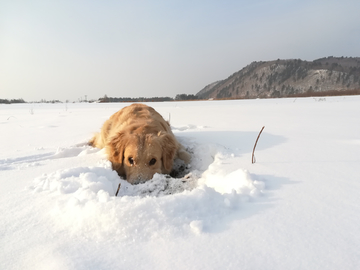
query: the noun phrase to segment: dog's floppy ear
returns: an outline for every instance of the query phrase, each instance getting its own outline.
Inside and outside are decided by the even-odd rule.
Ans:
[[[167,133],[163,134],[165,133],[160,132],[158,135],[161,143],[162,149],[162,157],[163,167],[164,167],[166,171],[170,172],[172,170],[174,157],[177,150],[177,142],[173,136]]]
[[[106,148],[106,153],[107,151],[108,158],[111,162],[116,163],[121,166],[123,162],[125,149],[128,139],[125,133],[121,132],[119,132],[115,135],[111,136],[108,140]]]

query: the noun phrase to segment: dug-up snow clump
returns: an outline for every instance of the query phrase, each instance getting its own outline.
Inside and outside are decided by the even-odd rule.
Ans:
[[[224,168],[223,162],[231,163],[233,158],[223,147],[216,145],[202,145],[189,142],[187,146],[193,154],[192,163],[186,168],[184,177],[176,178],[165,175],[155,174],[153,179],[141,184],[133,185],[118,177],[117,173],[111,170],[111,163],[103,161],[98,167],[82,167],[62,170],[36,178],[31,188],[36,196],[42,196],[49,204],[52,199],[54,205],[52,214],[60,229],[66,229],[73,233],[89,238],[115,237],[124,241],[147,240],[156,237],[180,236],[189,233],[201,233],[208,232],[225,217],[236,211],[241,211],[239,206],[251,198],[257,198],[265,187],[263,182],[253,180],[248,172],[238,168],[234,170],[237,164]],[[120,183],[121,185],[118,195],[114,196]]]

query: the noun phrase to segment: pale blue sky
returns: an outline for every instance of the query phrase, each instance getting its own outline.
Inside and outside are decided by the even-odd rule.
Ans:
[[[356,0],[304,0],[300,1],[288,0],[261,1],[257,0],[217,1],[84,1],[69,0],[39,1],[0,0],[0,98],[23,98],[27,101],[58,99],[75,101],[81,98],[96,99],[106,94],[113,97],[166,96],[174,97],[181,93],[194,94],[210,83],[225,78],[254,61],[295,58],[310,60],[330,56],[360,56],[360,1]]]

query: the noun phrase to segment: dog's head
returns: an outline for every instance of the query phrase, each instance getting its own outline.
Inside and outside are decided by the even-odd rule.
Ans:
[[[109,160],[112,162],[113,169],[117,171],[121,176],[125,177],[128,182],[135,184],[151,179],[155,173],[170,173],[173,166],[173,162],[177,147],[177,142],[173,136],[164,132],[160,132],[157,134],[143,134],[121,132],[111,137],[107,146],[107,152]]]

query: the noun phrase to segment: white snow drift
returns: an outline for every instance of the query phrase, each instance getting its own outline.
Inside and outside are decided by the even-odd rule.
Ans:
[[[359,178],[360,154],[360,97],[347,97],[191,102],[149,103],[166,118],[170,116],[175,135],[192,154],[192,161],[188,168],[177,162],[178,178],[157,174],[148,182],[133,186],[118,177],[106,159],[103,151],[87,146],[86,142],[110,115],[128,104],[24,104],[0,105],[0,269],[276,269],[358,269],[360,265],[360,235],[358,227],[360,223],[360,183]],[[251,153],[261,126],[265,126],[255,152],[257,162],[251,165]],[[120,183],[119,194],[115,196]]]

